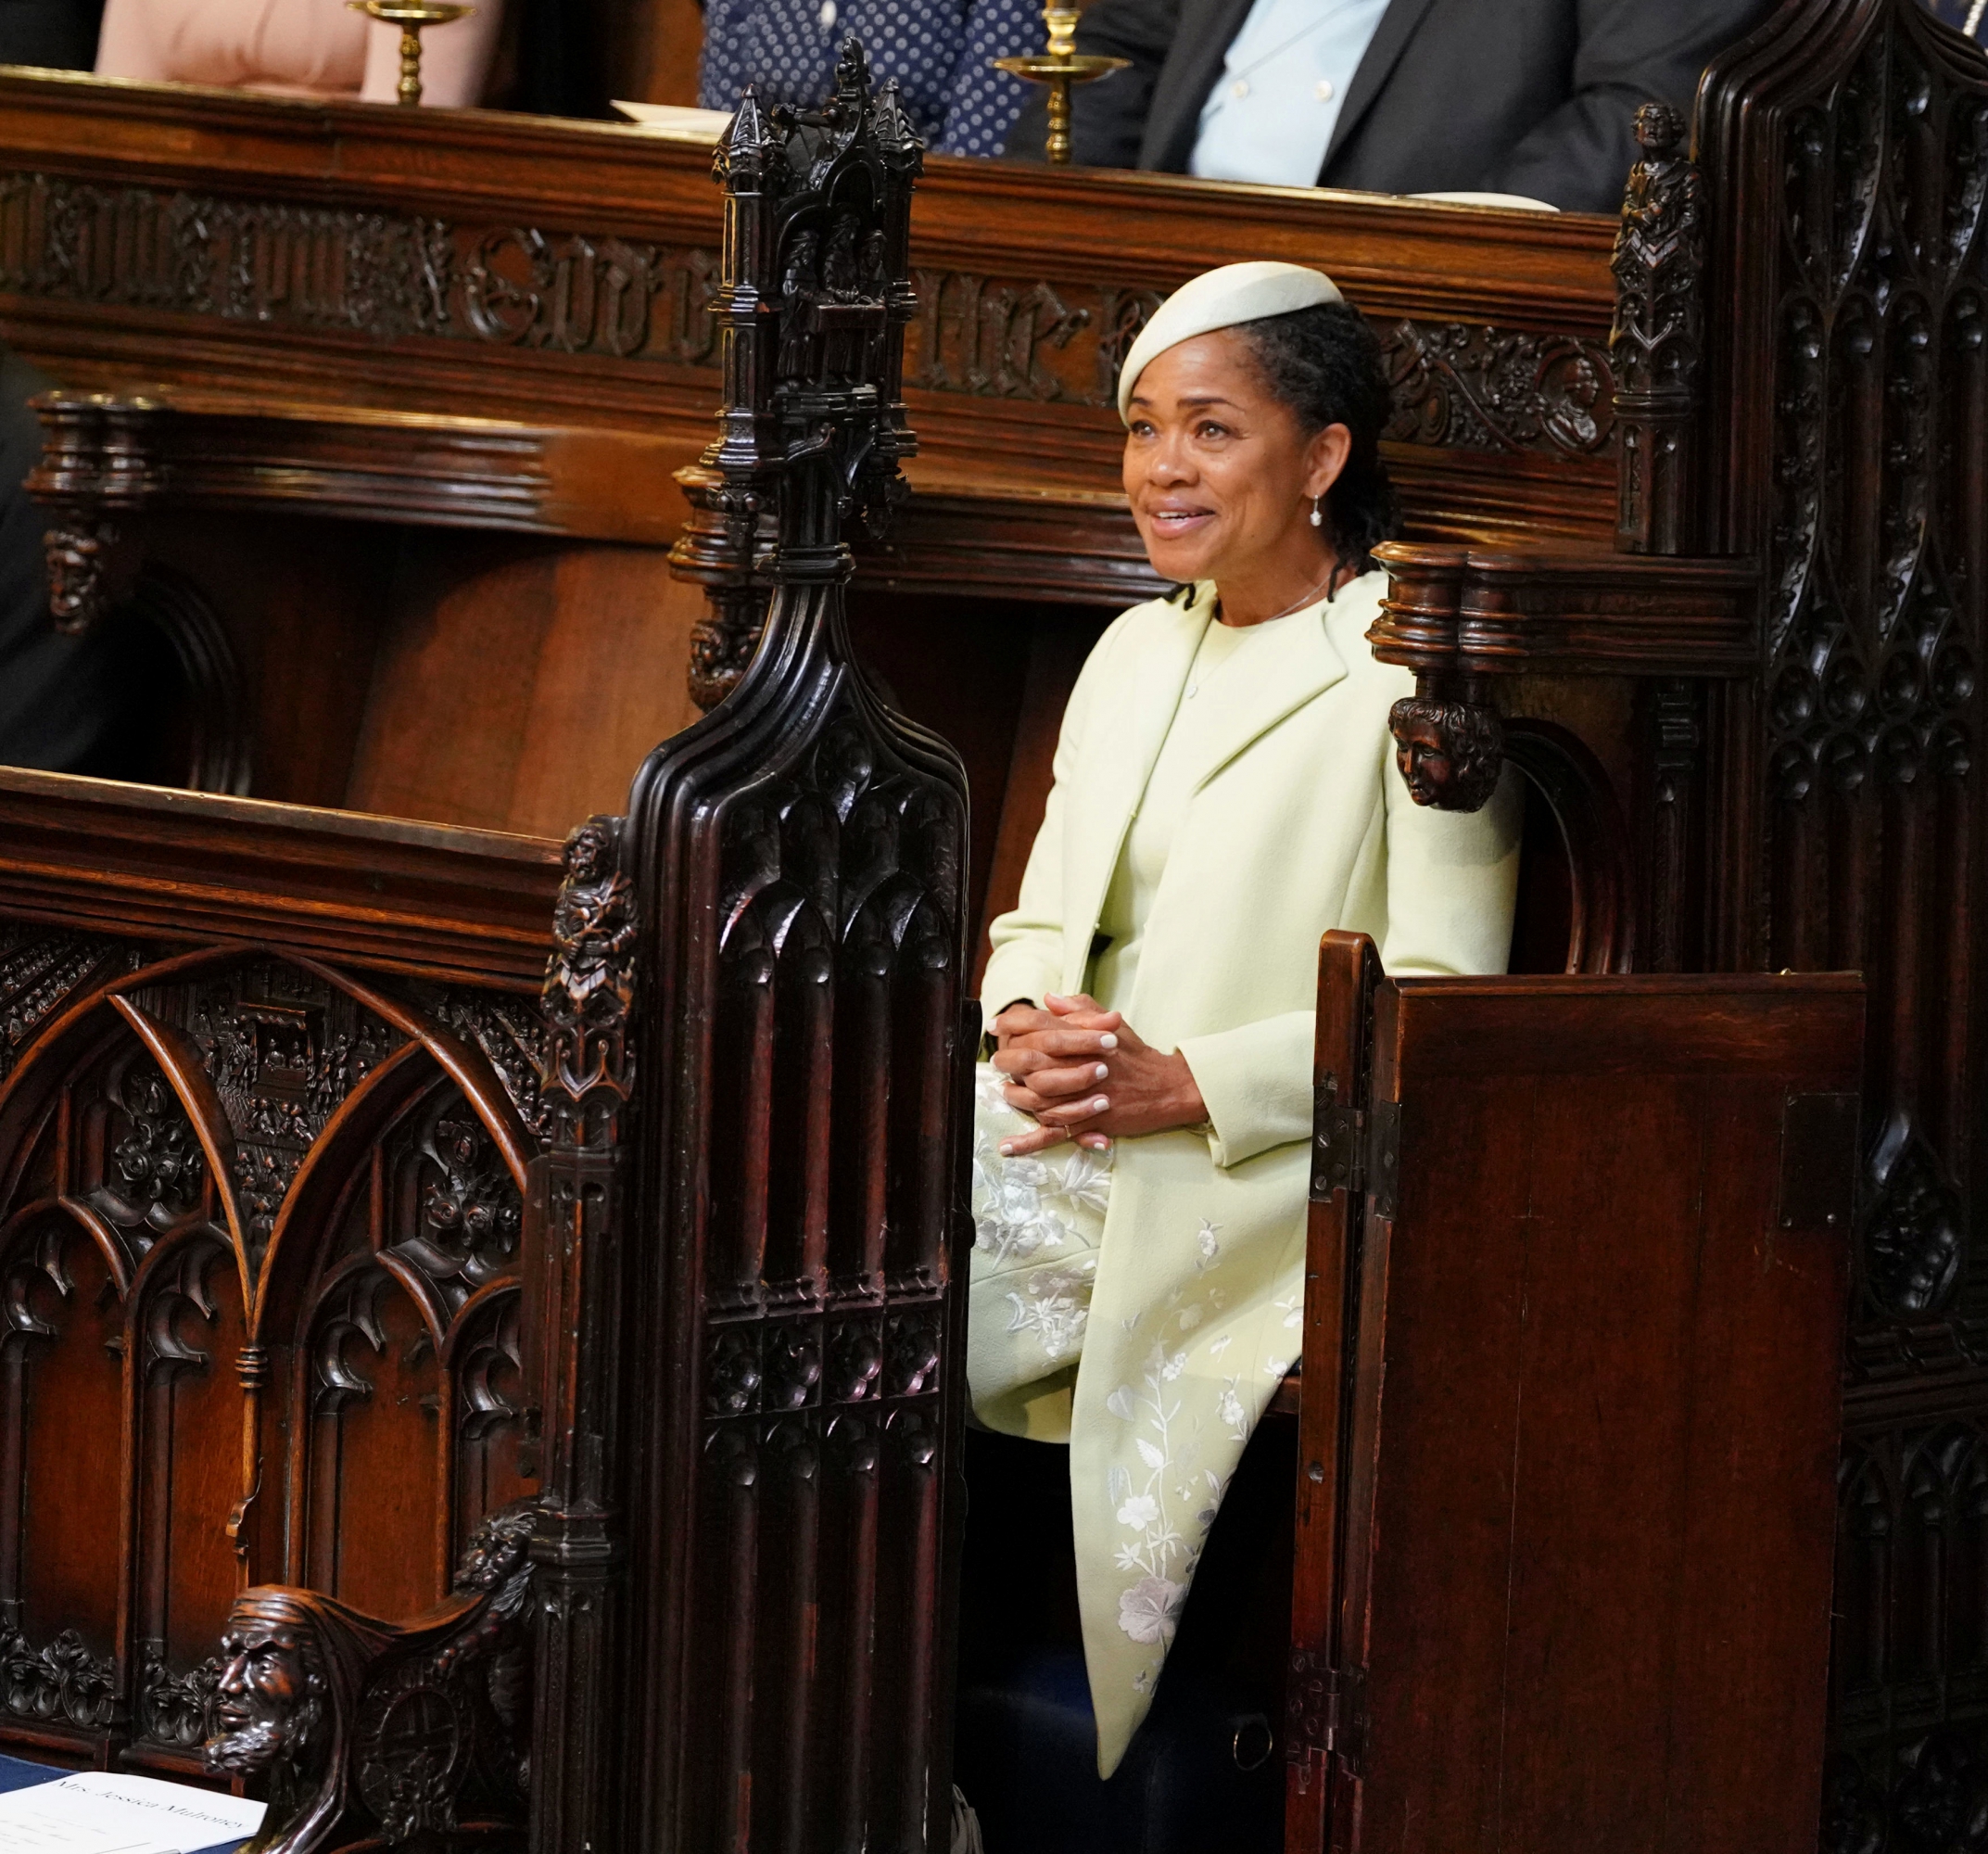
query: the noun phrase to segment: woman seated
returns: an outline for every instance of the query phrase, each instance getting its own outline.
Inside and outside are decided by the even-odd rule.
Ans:
[[[1197,277],[1162,305],[1130,351],[1120,380],[1125,490],[1154,570],[1181,588],[1120,616],[1091,654],[1069,702],[1055,762],[1055,783],[1014,910],[996,921],[982,992],[995,1048],[978,1091],[969,1376],[977,1415],[992,1429],[1069,1445],[1077,1579],[1101,1775],[1113,1771],[1150,1703],[1206,1536],[1253,1427],[1300,1347],[1318,940],[1333,927],[1371,933],[1391,975],[1502,971],[1512,930],[1520,813],[1515,774],[1472,816],[1419,808],[1395,769],[1387,717],[1412,678],[1374,661],[1365,639],[1386,584],[1371,549],[1394,530],[1395,502],[1377,448],[1389,404],[1374,337],[1325,276],[1287,263],[1234,264]]]
[[[307,97],[348,97],[387,103],[397,100],[399,29],[370,20],[338,0],[107,0],[95,68],[97,76],[240,88]],[[475,13],[423,32],[422,100],[424,105],[466,108],[479,103],[494,56],[503,0],[478,0]]]

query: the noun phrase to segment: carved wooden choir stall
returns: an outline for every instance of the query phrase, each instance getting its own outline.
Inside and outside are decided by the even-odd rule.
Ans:
[[[1381,329],[1397,399],[1387,453],[1410,516],[1375,648],[1418,675],[1397,731],[1419,798],[1468,805],[1509,756],[1534,793],[1513,980],[1387,982],[1357,944],[1326,948],[1304,1364],[1272,1421],[1296,1422],[1296,1534],[1281,1738],[1286,1845],[1548,1849],[1806,1845],[1901,1849],[1985,1786],[1988,1414],[1976,1223],[1979,675],[1988,446],[1988,64],[1909,0],[1792,0],[1708,73],[1694,131],[1652,108],[1623,222],[931,159],[851,67],[820,109],[745,111],[722,154],[722,237],[703,146],[634,131],[0,77],[0,321],[59,385],[40,471],[61,620],[150,627],[171,654],[157,787],[0,772],[1,1746],[146,1770],[249,1774],[286,1849],[487,1840],[552,1850],[943,1846],[959,1504],[964,1107],[974,939],[1019,878],[1069,681],[1105,616],[1151,586],[1115,484],[1114,368],[1162,292],[1214,262],[1282,255],[1328,269]]]

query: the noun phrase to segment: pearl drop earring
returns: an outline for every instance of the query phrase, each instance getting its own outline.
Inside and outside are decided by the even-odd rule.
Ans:
[[[1323,516],[1321,507],[1322,496],[1315,496],[1312,500],[1312,507],[1310,517],[1311,525],[1315,527],[1323,526]]]

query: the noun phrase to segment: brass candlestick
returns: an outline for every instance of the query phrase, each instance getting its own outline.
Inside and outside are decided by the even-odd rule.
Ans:
[[[1073,86],[1087,83],[1125,67],[1130,61],[1124,57],[1076,53],[1072,37],[1080,15],[1077,8],[1048,4],[1042,10],[1048,31],[1047,53],[994,59],[993,67],[1029,82],[1048,85],[1048,129],[1045,150],[1050,164],[1064,165],[1070,161],[1070,93]]]
[[[400,106],[418,107],[422,95],[420,70],[422,52],[420,34],[424,27],[450,23],[475,12],[475,6],[456,0],[346,0],[351,10],[359,11],[378,21],[400,27],[400,73],[397,93]]]

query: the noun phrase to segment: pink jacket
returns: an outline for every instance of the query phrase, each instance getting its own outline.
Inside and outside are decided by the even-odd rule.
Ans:
[[[393,102],[399,77],[399,32],[349,10],[343,0],[107,0],[95,68],[98,76],[241,88],[303,96],[344,96]],[[475,13],[450,25],[429,28],[423,33],[423,104],[462,108],[479,102],[494,52],[503,0],[479,0]]]

